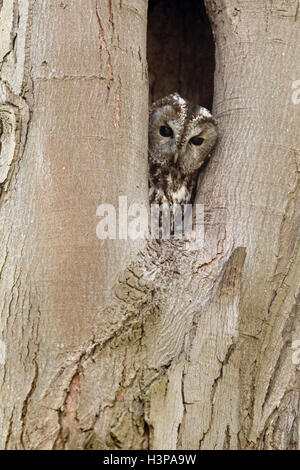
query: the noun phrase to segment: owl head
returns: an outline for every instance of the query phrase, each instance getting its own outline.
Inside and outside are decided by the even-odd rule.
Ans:
[[[216,142],[218,134],[218,128],[217,123],[209,111],[205,108],[191,103],[181,97],[178,93],[174,93],[155,102],[150,108],[149,123],[149,159],[150,163],[164,167],[177,167],[180,172],[185,175],[189,175],[197,172],[203,163],[209,156]]]

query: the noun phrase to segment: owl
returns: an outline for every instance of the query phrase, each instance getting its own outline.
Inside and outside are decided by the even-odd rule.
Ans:
[[[171,210],[171,232],[174,233],[174,225],[176,218],[176,210],[178,213],[178,207],[183,208],[185,204],[191,204],[194,198],[199,170],[206,159],[208,159],[218,137],[218,128],[217,123],[209,111],[205,108],[191,103],[181,97],[177,92],[155,102],[150,109],[149,118],[149,148],[148,152],[149,172],[149,194],[150,204],[168,205]]]

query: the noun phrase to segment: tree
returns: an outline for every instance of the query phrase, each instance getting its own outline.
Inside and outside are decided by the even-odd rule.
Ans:
[[[200,449],[291,449],[299,447],[298,427],[299,405],[298,341],[300,337],[299,312],[299,153],[296,142],[300,108],[293,99],[294,85],[299,76],[295,61],[299,55],[298,1],[205,1],[217,46],[213,112],[220,123],[221,137],[212,159],[202,174],[196,201],[205,205],[205,243],[202,250],[188,251],[181,240],[134,242],[130,240],[100,240],[96,238],[97,206],[104,201],[118,206],[118,195],[126,195],[129,202],[147,202],[147,87],[146,42],[147,2],[139,0],[101,1],[2,1],[1,5],[1,188],[0,312],[1,448],[14,449],[106,449]]]

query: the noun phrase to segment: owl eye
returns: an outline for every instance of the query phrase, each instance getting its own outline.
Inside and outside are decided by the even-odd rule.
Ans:
[[[173,136],[173,132],[171,128],[168,126],[161,126],[159,130],[161,136],[166,137],[171,137]]]
[[[198,136],[196,136],[192,138],[191,137],[190,141],[193,145],[198,146],[199,146],[203,143],[204,139]]]

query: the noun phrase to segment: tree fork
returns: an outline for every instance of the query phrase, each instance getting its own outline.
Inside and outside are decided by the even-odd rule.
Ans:
[[[3,2],[0,14],[9,29],[4,31],[1,67],[1,117],[15,102],[19,119],[10,114],[10,124],[3,127],[12,140],[3,141],[0,157],[6,168],[1,202],[0,297],[1,326],[0,361],[1,400],[0,404],[1,448],[14,449],[175,449],[298,449],[299,373],[292,359],[292,343],[300,337],[297,268],[299,264],[299,154],[297,147],[299,108],[292,101],[292,83],[298,78],[299,30],[298,2],[278,0],[271,2],[206,1],[216,44],[214,114],[220,123],[221,139],[202,176],[197,201],[205,206],[205,242],[203,250],[187,252],[182,241],[147,242],[139,251],[134,243],[118,241],[100,242],[95,235],[97,205],[102,202],[116,203],[119,194],[127,194],[129,201],[147,202],[147,98],[146,41],[147,1],[134,0],[117,2],[82,1],[72,2],[19,2]]]

